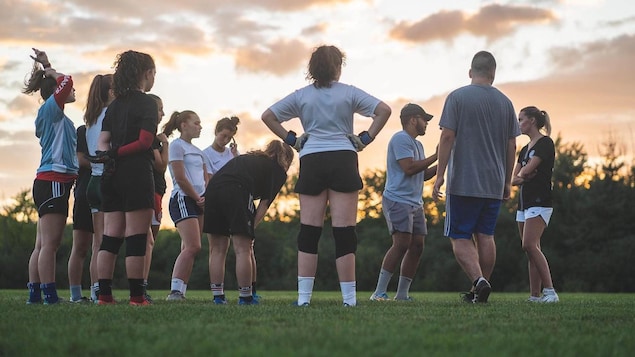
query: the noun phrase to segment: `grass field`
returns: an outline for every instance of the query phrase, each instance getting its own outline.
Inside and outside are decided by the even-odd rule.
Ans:
[[[561,303],[544,305],[525,302],[526,294],[493,292],[487,305],[471,305],[459,302],[458,293],[413,293],[414,302],[368,302],[369,292],[358,292],[358,307],[342,308],[340,292],[315,292],[310,307],[294,307],[290,305],[296,297],[295,292],[260,291],[263,298],[259,306],[236,306],[237,294],[228,293],[230,304],[223,306],[212,305],[209,291],[188,291],[188,302],[171,304],[162,300],[166,292],[150,292],[155,298],[155,305],[146,307],[132,307],[123,302],[127,291],[114,291],[122,302],[113,306],[78,305],[67,303],[50,306],[25,305],[26,290],[0,290],[0,356],[184,356],[493,356],[631,356],[635,351],[635,294],[560,294]]]

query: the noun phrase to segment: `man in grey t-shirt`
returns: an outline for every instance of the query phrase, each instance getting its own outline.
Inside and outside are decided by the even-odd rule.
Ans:
[[[450,237],[456,259],[473,284],[472,290],[464,295],[465,302],[486,303],[492,288],[489,282],[496,260],[496,249],[493,234],[502,200],[510,198],[511,175],[515,159],[516,139],[520,132],[514,108],[510,100],[492,85],[495,77],[496,62],[491,52],[479,51],[473,58],[469,73],[471,84],[457,89],[449,94],[446,100],[440,121],[442,131],[439,145],[437,176],[433,191],[433,198],[438,201],[441,197],[440,187],[445,183],[444,177],[447,169],[445,236]]]
[[[436,173],[436,166],[431,166],[437,159],[437,152],[426,158],[422,144],[416,140],[417,136],[424,135],[428,124],[433,116],[427,113],[418,104],[408,103],[401,111],[400,116],[403,130],[394,134],[389,143],[387,157],[387,179],[382,199],[382,207],[392,239],[392,245],[386,253],[382,263],[375,292],[371,295],[370,300],[377,301],[383,301],[389,299],[386,291],[389,282],[399,263],[401,268],[395,300],[407,301],[412,299],[408,295],[411,283],[416,272],[423,250],[425,236],[427,232],[426,222],[423,209],[423,182],[433,177]]]

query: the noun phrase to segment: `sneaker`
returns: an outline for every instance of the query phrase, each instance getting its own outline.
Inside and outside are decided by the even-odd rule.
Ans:
[[[411,302],[415,300],[412,297],[408,296],[404,298],[398,298],[396,295],[394,298],[395,301],[402,301]]]
[[[382,293],[378,295],[374,293],[373,293],[370,298],[371,301],[388,301],[390,300],[387,294],[386,293]]]
[[[541,297],[533,296],[531,296],[525,301],[530,302],[539,302],[541,301]]]
[[[298,301],[297,300],[292,303],[292,306],[301,307],[309,307],[310,305],[310,303],[309,302],[305,302],[302,304],[298,304]]]
[[[262,297],[260,296],[262,295],[254,294],[252,296],[254,300],[260,301]]]
[[[475,297],[474,292],[470,291],[468,292],[464,292],[460,293],[461,302],[462,301],[466,303],[474,303]]]
[[[77,300],[73,300],[71,297],[69,300],[69,302],[75,304],[86,304],[90,303],[90,299],[86,297],[81,297],[81,298]]]
[[[97,305],[114,305],[117,303],[114,300],[112,301],[98,300],[97,303]]]
[[[44,299],[43,302],[44,305],[54,305],[59,304],[63,301],[62,300],[58,298],[57,300],[51,301],[53,300]]]
[[[491,291],[491,286],[489,282],[485,279],[481,279],[477,285],[476,286],[474,292],[474,300],[472,300],[476,303],[487,303],[489,295],[490,295]]]
[[[145,306],[152,305],[152,303],[144,298],[142,302],[140,302],[130,301],[129,304],[131,306]]]
[[[219,304],[223,305],[227,304],[227,301],[224,296],[215,296],[213,300],[214,304]]]
[[[28,305],[38,305],[43,303],[43,300],[41,299],[36,301],[27,300],[26,303]]]
[[[146,292],[145,294],[144,292],[144,296],[145,300],[147,300],[151,305],[153,302],[153,300],[151,296]]]
[[[185,297],[180,291],[176,290],[172,290],[168,295],[166,298],[166,301],[185,301],[186,299]]]
[[[256,305],[260,303],[258,301],[253,299],[253,296],[252,299],[241,298],[239,297],[238,301],[238,305]]]
[[[343,303],[343,307],[355,307],[356,305],[357,304],[353,304]]]
[[[559,302],[559,298],[556,292],[554,291],[545,293],[544,289],[543,291],[543,295],[540,299],[539,302],[542,303],[555,303]]]

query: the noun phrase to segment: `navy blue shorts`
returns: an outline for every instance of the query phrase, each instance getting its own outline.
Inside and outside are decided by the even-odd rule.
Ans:
[[[183,220],[190,218],[197,218],[203,213],[201,208],[197,205],[195,200],[188,196],[185,196],[178,193],[171,197],[169,203],[169,210],[170,216],[174,223],[175,224]]]
[[[498,199],[482,198],[453,195],[449,195],[446,204],[446,217],[444,225],[444,235],[451,238],[458,239],[472,239],[473,234],[478,233],[488,235],[493,235],[495,230],[496,223],[502,201]]]
[[[68,217],[70,191],[74,183],[65,183],[53,181],[47,181],[35,179],[33,184],[32,195],[38,212],[39,218],[49,213],[62,214]]]

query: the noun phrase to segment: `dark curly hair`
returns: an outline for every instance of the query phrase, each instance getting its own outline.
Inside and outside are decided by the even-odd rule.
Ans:
[[[235,134],[237,131],[237,125],[240,123],[240,119],[235,116],[230,117],[232,118],[225,117],[219,120],[216,125],[215,130],[215,134],[219,133],[221,131],[226,129]]]
[[[342,65],[345,64],[346,55],[337,48],[338,47],[332,46],[322,45],[316,48],[312,54],[308,66],[307,80],[311,80],[317,88],[326,87],[330,87],[332,82],[336,80],[340,74]]]
[[[119,97],[120,96],[125,95],[132,90],[138,90],[140,81],[145,72],[155,68],[155,64],[153,59],[150,55],[132,50],[129,50],[118,55],[114,64],[115,70],[113,77],[113,89],[115,96]]]

